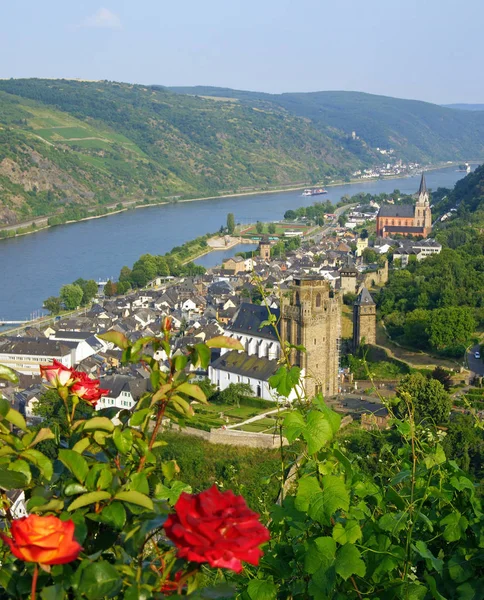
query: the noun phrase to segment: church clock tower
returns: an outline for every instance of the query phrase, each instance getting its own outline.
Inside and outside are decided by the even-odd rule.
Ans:
[[[415,207],[414,226],[424,228],[423,235],[426,236],[430,233],[432,225],[431,224],[431,211],[429,197],[429,193],[427,189],[424,172],[422,174],[420,186],[418,193],[418,198]]]

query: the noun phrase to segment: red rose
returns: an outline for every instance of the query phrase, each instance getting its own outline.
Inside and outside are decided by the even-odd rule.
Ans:
[[[210,489],[194,495],[182,493],[174,508],[176,513],[169,516],[165,524],[166,536],[178,547],[178,556],[196,562],[207,562],[213,567],[227,568],[239,572],[243,569],[241,560],[257,566],[262,553],[258,546],[269,540],[269,532],[259,521],[259,515],[248,508],[243,497],[234,495],[232,491],[221,492],[214,486]]]
[[[63,521],[54,516],[43,516],[31,515],[12,521],[10,530],[11,538],[0,532],[1,539],[9,545],[11,552],[18,558],[26,562],[33,562],[47,565],[64,564],[76,560],[82,548],[74,539],[75,526],[73,520]]]
[[[41,376],[46,379],[54,387],[67,387],[73,383],[76,378],[76,373],[73,368],[68,368],[58,361],[54,359],[52,365],[40,365]]]
[[[167,332],[171,330],[172,328],[172,318],[167,316],[165,316],[162,321],[161,329],[163,332]]]
[[[70,388],[70,392],[95,407],[102,395],[106,395],[109,391],[108,389],[100,389],[100,381],[96,379],[92,379],[86,374],[82,372],[75,372],[77,379]]]

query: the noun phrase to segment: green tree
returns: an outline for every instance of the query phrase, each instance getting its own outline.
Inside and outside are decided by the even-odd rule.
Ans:
[[[431,378],[435,379],[441,383],[448,393],[452,385],[452,378],[450,373],[441,366],[437,366],[430,375]]]
[[[410,345],[417,348],[428,348],[429,340],[428,330],[430,318],[430,311],[422,309],[416,309],[405,316],[404,329],[405,341]]]
[[[116,295],[117,291],[117,285],[110,280],[108,280],[104,287],[104,295],[107,297],[111,297]],[[122,282],[123,284],[127,282]]]
[[[78,285],[74,284],[67,284],[62,287],[60,291],[60,297],[65,307],[69,310],[73,310],[77,308],[81,305],[83,294],[82,288]]]
[[[363,250],[362,255],[363,259],[366,264],[372,264],[377,262],[379,257],[378,253],[372,248],[367,247]]]
[[[419,423],[424,420],[429,420],[436,424],[447,423],[452,405],[451,399],[441,382],[434,379],[429,379],[420,373],[415,373],[404,376],[395,392],[399,401],[395,411],[400,417],[405,418],[413,408],[415,421]]]
[[[284,218],[285,220],[294,221],[297,217],[297,213],[293,210],[287,210],[284,214]]]
[[[270,223],[268,226],[268,233],[272,235],[276,233],[276,225],[274,223]]]
[[[429,341],[432,347],[438,350],[442,350],[449,347],[462,346],[466,347],[470,341],[476,325],[471,310],[466,307],[451,307],[433,310],[431,313],[430,322],[428,330],[429,336]]]
[[[227,218],[227,229],[229,234],[231,235],[234,233],[235,227],[235,221],[234,214],[232,213],[228,213]]]
[[[78,285],[82,289],[83,293],[82,301],[82,305],[87,305],[95,297],[98,292],[98,284],[93,280],[87,280],[80,278],[73,282],[74,285]]]
[[[127,281],[131,281],[131,269],[127,266],[123,266],[121,269],[119,277],[119,281],[122,282]]]
[[[44,301],[43,305],[45,309],[49,311],[52,315],[56,315],[60,313],[62,309],[61,299],[58,297],[51,296]]]
[[[256,225],[256,229],[258,234],[262,234],[264,230],[264,224],[262,222],[258,221],[257,221]]]

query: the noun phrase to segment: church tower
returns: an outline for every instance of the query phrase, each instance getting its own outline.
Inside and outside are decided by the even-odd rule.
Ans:
[[[376,345],[376,305],[369,292],[366,288],[362,288],[353,306],[353,348],[355,352],[362,343],[372,345]]]
[[[424,230],[423,235],[426,236],[431,232],[431,213],[429,197],[424,173],[422,173],[421,181],[418,193],[418,198],[415,206],[414,227],[422,227]]]
[[[304,346],[306,352],[293,350],[291,354],[291,362],[304,370],[305,378],[304,383],[306,393],[310,399],[317,393],[321,393],[325,396],[335,396],[338,392],[338,377],[341,331],[341,294],[333,295],[329,283],[319,276],[305,276],[295,278],[289,302],[282,305],[281,316],[281,333],[282,341]]]
[[[269,239],[268,236],[264,236],[260,241],[259,243],[259,247],[258,248],[260,257],[264,260],[270,260],[270,252],[271,244]]]

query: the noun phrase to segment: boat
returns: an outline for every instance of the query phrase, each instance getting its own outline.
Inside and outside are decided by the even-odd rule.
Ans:
[[[307,188],[302,192],[302,196],[311,196],[320,195],[328,193],[324,188]]]

